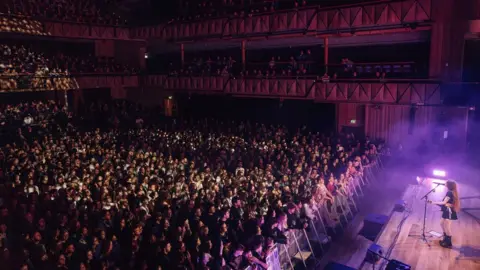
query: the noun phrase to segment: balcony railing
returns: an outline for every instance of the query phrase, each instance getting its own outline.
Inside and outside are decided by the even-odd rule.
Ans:
[[[224,94],[238,96],[264,98],[307,99],[319,102],[347,102],[370,103],[401,104],[408,105],[413,104],[442,105],[442,85],[439,81],[429,80],[399,79],[335,79],[316,76],[303,76],[268,78],[242,77],[214,76],[196,77],[172,77],[163,75],[142,76],[140,81],[143,91],[172,91],[211,94]]]
[[[185,42],[203,39],[212,39],[251,38],[269,36],[302,35],[326,35],[367,31],[374,32],[389,30],[403,31],[407,29],[420,29],[424,26],[428,27],[431,21],[432,2],[428,0],[406,0],[402,1],[389,1],[358,5],[352,5],[330,8],[309,7],[264,14],[257,14],[250,16],[238,16],[218,18],[212,18],[189,22],[174,22],[167,24],[136,28],[132,29],[131,36],[136,38],[145,39],[154,38],[169,41]]]
[[[14,75],[0,75],[0,92],[45,91],[104,88],[111,88],[111,95],[115,98],[126,98],[128,90],[138,96],[151,93],[162,93],[183,92],[205,94],[222,94],[243,97],[297,99],[312,100],[318,102],[347,102],[380,104],[421,105],[444,105],[443,100],[447,99],[453,95],[458,98],[459,94],[466,96],[478,92],[480,83],[442,83],[436,80],[420,79],[388,79],[331,78],[316,76],[290,76],[271,78],[216,76],[178,76],[156,75],[116,74],[76,74],[72,75],[58,74],[50,74],[46,76],[38,76],[31,74],[16,74]]]

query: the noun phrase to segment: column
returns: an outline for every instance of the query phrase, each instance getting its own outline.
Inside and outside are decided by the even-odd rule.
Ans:
[[[429,65],[429,78],[442,80],[443,81],[458,82],[462,80],[463,60],[464,45],[465,35],[468,30],[468,21],[465,15],[469,8],[468,1],[444,0],[432,1],[432,15],[434,23],[431,32],[431,41]]]
[[[180,44],[180,52],[181,60],[181,64],[182,68],[184,66],[185,58],[184,48],[184,44],[182,44],[184,43]]]
[[[324,58],[325,74],[329,73],[328,72],[329,54],[329,42],[328,37],[325,37],[324,40]]]
[[[173,116],[173,96],[169,96],[164,98],[164,112],[165,116],[169,117]]]
[[[246,41],[244,40],[242,40],[241,44],[242,60],[242,70],[245,71],[246,67]]]

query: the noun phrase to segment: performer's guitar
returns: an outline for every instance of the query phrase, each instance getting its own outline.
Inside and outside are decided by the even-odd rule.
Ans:
[[[442,205],[438,205],[441,209],[441,211],[448,211],[449,208],[451,208],[451,204],[446,204]],[[431,204],[434,203],[430,200],[426,201]]]

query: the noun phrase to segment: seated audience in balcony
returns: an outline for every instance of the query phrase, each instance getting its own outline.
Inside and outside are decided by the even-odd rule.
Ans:
[[[237,77],[270,78],[293,77],[313,77],[319,79],[326,74],[329,80],[354,79],[378,79],[380,82],[390,78],[417,78],[421,76],[412,66],[416,64],[412,62],[405,62],[365,63],[355,62],[346,57],[340,58],[337,62],[333,60],[326,68],[322,53],[310,49],[305,47],[295,48],[281,48],[254,50],[248,51],[245,66],[241,65],[237,58],[233,57],[238,51],[227,50],[223,51],[224,56],[212,56],[209,51],[202,53],[196,53],[195,57],[188,57],[183,66],[178,61],[170,63],[165,70],[159,70],[163,74],[168,74],[172,76],[224,76]],[[165,67],[160,60],[154,67]],[[158,70],[154,70],[151,72],[158,72]],[[171,58],[167,56],[161,58]]]
[[[289,10],[301,8],[308,6],[330,7],[348,4],[359,4],[362,2],[375,2],[375,0],[350,0],[338,2],[339,1],[323,0],[267,0],[249,0],[251,1],[237,0],[207,1],[200,0],[191,0],[187,1],[183,1],[178,12],[178,16],[174,19],[170,20],[170,23],[177,21],[188,21],[228,16],[237,17],[253,16],[256,15],[270,13],[281,10]]]
[[[169,22],[180,21],[186,21],[202,19],[224,16],[251,16],[255,14],[265,13],[274,11],[275,4],[270,1],[257,1],[259,0],[251,1],[230,0],[216,1],[194,1],[184,1],[180,11],[180,16]]]
[[[159,72],[173,76],[226,76],[228,72],[230,77],[274,78],[289,77],[313,77],[319,79],[325,75],[331,80],[352,79],[377,79],[380,81],[393,78],[418,78],[420,76],[412,66],[416,63],[410,62],[363,63],[354,61],[346,57],[340,58],[337,63],[334,59],[326,68],[322,54],[312,50],[304,47],[300,48],[281,48],[254,50],[248,51],[245,66],[243,66],[233,55],[239,51],[225,50],[223,56],[212,56],[209,51],[202,53],[197,52],[195,57],[188,57],[183,66],[178,61],[172,62],[168,65],[160,64],[162,61],[152,66],[156,68],[161,67],[166,67],[165,70],[154,70],[151,72]],[[158,57],[161,59],[170,57]]]
[[[272,50],[280,53],[276,55],[269,55],[269,51],[261,50],[257,52],[255,51],[251,52],[252,58],[259,58],[261,61],[247,61],[247,70],[251,68],[257,70],[256,75],[260,70],[261,74],[268,75],[264,77],[272,77],[272,72],[275,78],[277,75],[284,76],[302,76],[311,75],[316,76],[319,69],[318,64],[314,62],[315,60],[312,55],[311,50],[307,49],[303,50],[293,49],[287,49],[283,51],[278,49]],[[246,75],[244,73],[240,75]],[[287,60],[282,60],[283,59],[289,59]]]
[[[319,5],[324,7],[332,5],[335,5],[335,2],[329,1],[323,1],[289,0],[285,1],[271,0],[268,1],[260,0],[247,1],[239,0],[205,1],[191,0],[189,1],[184,1],[180,9],[180,16],[169,22],[178,21],[186,21],[211,18],[215,17],[230,16],[237,17],[252,16],[258,14],[262,14],[274,12],[277,10],[295,9],[311,5]]]
[[[182,2],[184,4],[180,6],[179,17],[171,21],[183,21],[203,19],[226,16],[242,17],[247,16],[252,16],[258,14],[270,13],[281,10],[289,10],[301,8],[309,6],[318,6],[322,8],[329,7],[339,6],[343,5],[360,4],[363,2],[367,2],[371,3],[376,1],[380,2],[385,0],[344,0],[340,1],[330,0],[252,0],[248,1],[242,0],[226,0],[218,1],[190,0]]]
[[[42,19],[83,23],[99,24],[116,25],[125,24],[126,20],[122,19],[119,15],[115,13],[115,9],[121,1],[105,0],[98,1],[92,0],[6,0],[6,3],[0,7],[0,12],[10,15],[27,16]]]
[[[22,45],[0,44],[0,91],[5,91],[23,89],[27,90],[38,89],[47,89],[47,90],[76,88],[75,81],[68,76],[83,73],[113,73],[128,74],[135,73],[136,70],[127,66],[116,63],[113,58],[101,58],[90,55],[84,56],[66,55],[62,53],[51,53],[44,54],[42,49],[36,49]]]
[[[208,56],[204,57],[193,58],[190,62],[187,60],[182,68],[176,68],[181,66],[181,64],[175,64],[171,61],[168,65],[167,71],[169,75],[174,76],[179,76],[183,75],[190,76],[230,76],[234,75],[239,68],[236,60],[231,56],[225,56],[223,57],[219,56],[215,57]],[[206,58],[206,61],[202,60]]]
[[[266,259],[275,242],[287,244],[288,234],[309,227],[309,219],[333,219],[338,217],[340,187],[333,194],[325,187],[326,181],[320,174],[323,163],[332,172],[334,161],[338,162],[338,169],[329,179],[337,179],[348,192],[356,182],[355,178],[369,162],[375,162],[376,148],[373,144],[361,144],[351,136],[328,137],[305,130],[289,131],[286,127],[240,122],[223,123],[211,119],[199,121],[180,121],[172,126],[162,124],[163,130],[155,127],[157,116],[139,106],[124,102],[87,106],[84,114],[74,115],[55,102],[35,102],[7,106],[0,110],[0,119],[11,132],[1,133],[0,163],[4,169],[0,174],[0,233],[4,236],[0,253],[3,269],[181,269],[236,269],[249,265],[267,268]],[[367,163],[366,156],[351,169],[356,153],[371,155]],[[328,141],[346,141],[341,151],[329,146]],[[135,121],[139,117],[146,119],[143,127],[136,127]],[[30,125],[24,127],[22,121],[27,115],[33,119]],[[120,119],[122,128],[116,129],[112,119]],[[340,180],[335,173],[341,173]]]
[[[32,19],[28,19],[16,17],[3,16],[5,17],[0,17],[0,32],[14,32],[24,34],[34,35],[41,36],[47,36],[51,34],[48,32],[40,21]]]

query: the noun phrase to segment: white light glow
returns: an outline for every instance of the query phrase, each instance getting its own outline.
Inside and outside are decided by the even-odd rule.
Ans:
[[[446,172],[442,170],[433,170],[433,175],[435,176],[444,177],[446,176]]]

